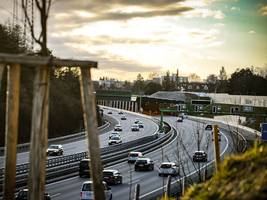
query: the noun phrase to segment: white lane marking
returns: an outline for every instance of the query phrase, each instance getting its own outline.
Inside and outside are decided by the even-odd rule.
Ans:
[[[145,197],[151,194],[153,194],[153,193],[163,189],[165,187],[161,187],[159,188],[158,188],[145,194],[140,196],[140,199]],[[196,170],[187,175],[180,178],[179,179],[172,182],[171,183],[171,184],[178,183],[176,182],[180,181],[184,178],[192,175],[198,171],[198,170]],[[220,157],[225,153],[228,148],[229,144],[228,138],[226,137],[224,133],[221,134],[225,137],[225,138],[227,142],[227,144],[223,151],[220,155]],[[215,159],[214,159],[208,163],[200,168],[199,170],[201,170],[204,168],[209,166],[209,165],[215,161]]]
[[[61,193],[55,193],[57,194],[50,195],[52,198],[53,196],[53,198],[61,195]]]
[[[130,185],[137,183],[141,181],[141,179],[137,179],[129,183],[127,184]]]

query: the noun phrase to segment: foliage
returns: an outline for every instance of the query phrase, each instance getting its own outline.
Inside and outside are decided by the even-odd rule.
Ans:
[[[132,90],[135,92],[140,93],[144,91],[145,83],[144,84],[144,79],[140,73],[137,75],[137,79],[134,84]]]
[[[254,72],[253,68],[248,68],[244,69],[238,69],[232,74],[230,79],[228,80],[229,82],[229,92],[230,94],[243,95],[267,95],[266,91],[267,85],[267,78],[261,77],[263,76],[258,75]]]
[[[27,51],[27,47],[22,33],[21,27],[17,25],[13,27],[10,25],[4,25],[0,24],[0,53],[22,53]]]
[[[192,73],[190,74],[189,74],[188,78],[190,82],[201,82],[201,80],[200,75],[199,77],[196,73]]]
[[[199,200],[233,200],[237,199],[250,200],[252,199],[263,200],[267,198],[267,146],[262,146],[256,147],[241,155],[233,156],[227,158],[223,163],[219,172],[210,180],[205,183],[192,186],[186,193],[182,200],[194,199]]]
[[[227,80],[227,74],[225,69],[223,65],[219,73],[219,80],[223,81],[226,80]]]
[[[165,91],[171,91],[175,90],[175,83],[172,79],[171,81],[170,74],[170,73],[171,72],[167,71],[165,76],[164,77],[162,81],[162,89]]]
[[[145,91],[143,92],[147,95],[150,95],[154,93],[162,90],[162,86],[160,84],[152,82],[148,83],[145,87]]]

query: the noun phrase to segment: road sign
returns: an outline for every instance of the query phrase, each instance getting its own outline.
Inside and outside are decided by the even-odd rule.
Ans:
[[[262,139],[263,140],[267,141],[267,123],[261,123],[261,127]]]

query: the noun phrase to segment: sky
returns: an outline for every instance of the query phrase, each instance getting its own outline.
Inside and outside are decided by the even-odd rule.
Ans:
[[[267,66],[267,0],[53,0],[48,22],[48,46],[52,51],[54,55],[63,58],[68,58],[98,61],[98,69],[92,73],[95,80],[102,76],[124,80],[135,80],[139,72],[146,79],[150,73],[155,72],[159,75],[165,75],[167,70],[174,74],[178,68],[180,75],[188,75],[194,72],[204,79],[210,74],[218,74],[223,65],[228,75],[234,72],[237,68],[241,68],[253,66],[262,68]],[[12,8],[13,0],[0,0],[0,23],[5,23],[12,20]],[[23,22],[21,14],[18,14],[18,24]],[[38,20],[36,15],[36,25]]]

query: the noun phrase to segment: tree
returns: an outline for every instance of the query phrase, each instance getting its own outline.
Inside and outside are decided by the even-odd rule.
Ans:
[[[219,73],[219,80],[221,80],[222,81],[227,80],[227,75],[224,67],[223,65]]]
[[[262,76],[256,74],[253,70],[253,68],[247,68],[245,69],[238,69],[232,74],[230,79],[229,80],[229,90],[230,94],[243,95],[267,95],[266,89],[267,87],[267,79],[262,77]]]
[[[201,80],[200,76],[199,76],[195,73],[191,73],[191,75],[190,73],[188,77],[189,81],[190,82],[201,82]]]
[[[158,77],[158,73],[154,72],[151,72],[148,76],[149,80],[153,80],[154,78]]]
[[[210,84],[216,84],[218,80],[218,78],[215,74],[212,74],[208,75],[208,76],[206,80],[207,83]]]
[[[172,90],[171,89],[170,73],[168,70],[166,73],[166,76],[164,76],[162,83],[163,90],[168,91]]]
[[[133,90],[135,92],[142,93],[140,92],[144,91],[144,85],[145,87],[144,80],[144,79],[140,73],[137,75],[137,78],[135,82],[134,81]]]
[[[145,86],[144,94],[145,93],[146,95],[150,95],[161,90],[162,90],[162,86],[160,84],[152,82],[151,82],[149,83]]]
[[[23,37],[22,31],[20,26],[18,25],[11,27],[11,25],[4,25],[0,24],[0,53],[24,53],[28,51],[28,50],[27,46]]]

